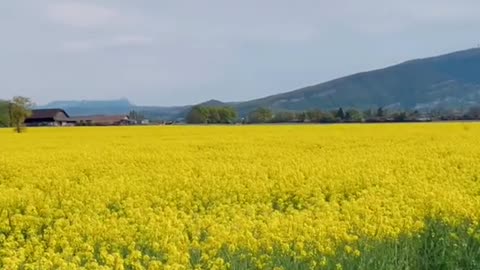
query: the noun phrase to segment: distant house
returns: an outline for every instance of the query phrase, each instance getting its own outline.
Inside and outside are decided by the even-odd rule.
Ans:
[[[74,125],[75,123],[64,110],[60,109],[37,109],[32,111],[32,115],[25,120],[25,124],[28,126],[65,126]]]
[[[71,117],[62,109],[37,109],[32,111],[32,115],[26,119],[25,124],[28,126],[72,126],[76,125],[81,126],[105,126],[124,125],[135,124],[125,115],[119,115],[105,116],[101,115],[93,116],[85,116]]]
[[[107,126],[124,125],[128,125],[132,123],[132,122],[127,115],[113,115],[111,116],[85,116],[71,117],[70,119],[76,123],[76,125],[83,126]]]

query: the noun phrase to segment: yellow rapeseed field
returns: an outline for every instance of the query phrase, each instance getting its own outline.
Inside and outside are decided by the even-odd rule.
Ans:
[[[268,126],[56,128],[32,128],[22,135],[8,129],[0,130],[0,269],[238,269],[339,269],[349,267],[336,259],[340,253],[354,261],[364,256],[360,242],[383,243],[402,238],[415,238],[425,230],[426,220],[435,219],[451,226],[469,222],[468,235],[479,240],[476,225],[480,218],[480,124],[439,124]]]

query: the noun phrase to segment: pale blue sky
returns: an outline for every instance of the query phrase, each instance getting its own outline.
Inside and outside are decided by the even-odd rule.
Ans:
[[[357,72],[386,66],[414,58],[430,56],[473,47],[480,43],[480,0],[405,0],[399,1],[377,0],[340,0],[336,1],[312,0],[243,0],[239,1],[211,0],[194,1],[132,0],[77,1],[51,0],[13,0],[0,3],[0,98],[9,98],[15,95],[31,96],[39,105],[54,100],[79,99],[107,99],[125,97],[140,105],[178,105],[196,103],[214,98],[226,101],[240,101],[291,90]]]

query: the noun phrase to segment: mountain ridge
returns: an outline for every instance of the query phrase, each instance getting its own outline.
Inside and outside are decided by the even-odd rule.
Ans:
[[[224,102],[214,99],[195,105],[210,106],[233,106],[242,116],[259,107],[267,107],[277,111],[301,111],[315,109],[330,110],[338,107],[364,109],[383,107],[393,109],[403,109],[430,110],[438,107],[452,109],[463,109],[480,103],[480,47],[464,50],[436,56],[409,60],[390,66],[356,73],[324,82],[277,94],[240,102]],[[155,116],[155,118],[166,118],[170,120],[182,118],[194,105],[174,106],[135,106],[125,99],[121,99],[123,106],[111,106],[117,109],[109,112],[126,113],[130,110],[139,110]],[[79,113],[80,109],[73,107],[73,114]],[[83,105],[84,108],[92,110],[92,106]]]
[[[312,92],[321,98],[323,102],[318,102],[312,106],[319,106],[323,108],[344,107],[366,108],[371,107],[383,107],[402,102],[401,108],[411,109],[417,107],[411,105],[422,105],[422,101],[429,101],[424,97],[419,97],[417,92],[426,91],[432,86],[438,90],[439,83],[446,82],[457,82],[456,89],[463,88],[467,85],[475,84],[475,90],[478,94],[480,82],[479,78],[480,72],[480,48],[475,48],[437,56],[410,60],[391,66],[357,73],[318,84],[245,102],[240,105],[240,109],[245,106],[249,107],[262,106],[280,109],[304,109],[309,105],[298,106],[278,105],[278,99],[297,99],[290,103],[298,102],[303,96],[311,99]],[[336,91],[345,91],[352,87],[352,83],[355,90],[343,94],[350,97],[375,90],[379,96],[396,87],[396,96],[390,100],[386,99],[371,100],[370,104],[360,103],[351,99],[346,101],[341,98],[338,102],[334,100]],[[474,64],[470,65],[467,69],[463,68],[460,74],[448,69],[448,65],[458,65],[458,62],[473,59],[475,59]],[[427,79],[428,82],[422,82],[418,85],[413,85],[411,79],[423,81]],[[379,85],[386,84],[381,91],[378,91]],[[401,88],[408,92],[402,95]],[[389,75],[390,87],[386,80]],[[473,72],[473,76],[464,76]],[[403,84],[394,80],[403,80]],[[478,102],[480,98],[476,97],[474,101]],[[372,83],[372,76],[377,76]],[[410,90],[417,87],[416,91]],[[465,77],[470,80],[464,81]],[[449,103],[443,105],[448,107]]]

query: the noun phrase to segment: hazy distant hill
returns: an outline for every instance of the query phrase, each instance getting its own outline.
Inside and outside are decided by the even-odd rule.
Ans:
[[[240,103],[227,103],[217,100],[213,99],[199,104],[196,105],[199,106],[216,107],[233,106]]]
[[[144,115],[147,119],[154,120],[179,120],[185,116],[192,106],[179,106],[167,107],[147,106],[139,106],[132,108],[139,112]]]
[[[226,103],[216,100],[210,100],[198,105],[211,106],[234,106],[242,116],[259,107],[267,107],[277,110],[284,110],[301,111],[311,109],[321,109],[326,110],[341,107],[362,109],[382,107],[391,108],[428,110],[439,107],[443,108],[464,109],[480,103],[480,49],[476,48],[440,56],[410,61],[397,65],[377,70],[360,73],[292,91],[245,102]],[[44,107],[58,107],[66,109],[72,115],[128,113],[132,109],[142,111],[147,117],[155,119],[173,120],[181,118],[189,111],[192,106],[160,107],[154,107],[135,106],[125,99],[109,101],[71,101],[53,102]]]
[[[130,103],[127,99],[119,99],[117,100],[109,100],[69,101],[55,101],[43,106],[39,106],[36,108],[61,108],[67,111],[68,114],[77,116],[90,115],[107,115],[122,114],[126,114],[136,106]]]

